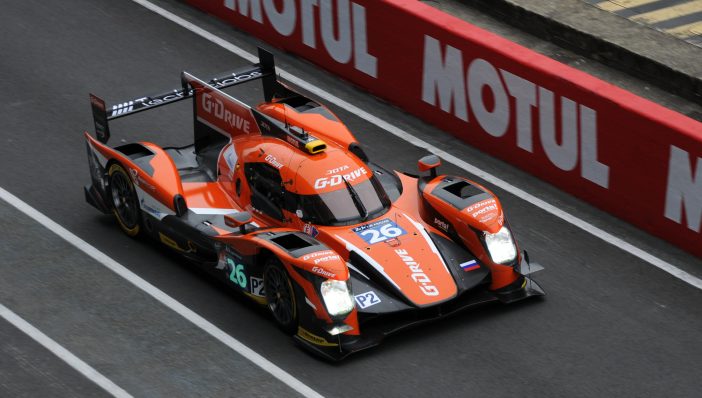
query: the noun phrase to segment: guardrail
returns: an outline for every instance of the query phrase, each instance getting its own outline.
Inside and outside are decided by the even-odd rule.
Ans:
[[[702,258],[702,123],[693,120],[414,0],[186,0],[192,5],[217,16],[237,27],[278,47],[301,56],[422,118],[485,152],[502,159],[576,196]]]

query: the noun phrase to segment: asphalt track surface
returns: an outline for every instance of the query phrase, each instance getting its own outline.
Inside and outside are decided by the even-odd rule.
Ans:
[[[333,365],[307,355],[276,329],[266,313],[223,288],[155,244],[125,238],[110,218],[99,214],[83,201],[82,185],[89,181],[82,132],[92,126],[87,92],[99,94],[111,103],[178,86],[181,69],[205,77],[246,64],[242,59],[130,1],[86,0],[3,2],[0,17],[0,185],[320,393],[329,397],[390,396],[510,396],[587,397],[626,396],[695,397],[702,391],[702,291],[498,188],[517,237],[533,258],[547,268],[536,276],[549,296],[510,306],[491,305],[387,339],[381,347]],[[289,396],[292,390],[1,200],[0,301],[134,396]],[[648,250],[698,277],[702,274],[702,262],[630,227],[518,171],[467,146],[293,57],[278,53],[277,63],[296,75],[375,114],[417,136]],[[5,321],[0,322],[0,396],[96,396],[104,392]],[[191,138],[190,105],[183,103],[114,123],[112,144],[146,139],[164,146],[187,144]],[[331,104],[365,146],[370,157],[394,169],[413,171],[424,151]],[[253,53],[258,42],[178,3],[160,3]],[[261,99],[261,89],[256,83],[229,91],[250,103]],[[466,174],[450,164],[442,172]]]

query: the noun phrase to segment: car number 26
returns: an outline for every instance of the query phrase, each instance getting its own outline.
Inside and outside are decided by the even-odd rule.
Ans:
[[[387,239],[396,238],[406,233],[403,229],[389,219],[385,219],[372,224],[370,224],[355,228],[354,231],[368,243],[373,244],[387,240]]]

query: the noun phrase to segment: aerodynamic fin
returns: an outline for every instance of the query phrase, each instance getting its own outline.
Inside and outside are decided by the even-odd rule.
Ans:
[[[90,96],[96,135],[101,142],[105,143],[110,139],[109,126],[109,121],[129,115],[180,101],[192,97],[194,92],[184,82],[180,87],[159,94],[144,96],[107,106],[101,98],[92,94]],[[264,92],[275,92],[280,85],[275,78],[275,68],[273,54],[259,47],[258,52],[260,62],[210,79],[207,83],[211,87],[222,89],[257,79],[263,79]]]

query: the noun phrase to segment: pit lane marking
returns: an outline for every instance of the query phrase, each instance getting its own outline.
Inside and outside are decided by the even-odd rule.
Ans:
[[[100,387],[108,393],[117,398],[131,398],[132,396],[120,387],[86,363],[55,341],[5,306],[0,303],[0,316],[41,345],[67,364]]]
[[[401,139],[413,145],[431,152],[436,155],[491,184],[500,188],[523,200],[604,241],[701,290],[702,290],[702,280],[691,274],[640,248],[578,217],[566,212],[494,175],[475,166],[419,138],[404,131],[400,128],[302,79],[295,76],[276,66],[277,72],[285,79],[303,89],[325,100],[334,104]],[[173,13],[146,0],[131,0],[134,2],[175,23],[197,35],[219,46],[252,63],[260,62],[257,56],[230,42],[198,26]]]
[[[40,224],[104,266],[129,282],[210,335],[282,382],[305,397],[318,398],[323,398],[323,396],[273,363],[222,330],[150,283],[65,228],[0,186],[0,198]],[[129,397],[128,393],[119,397]],[[5,316],[4,312],[0,311],[0,315]],[[69,352],[65,350],[64,355]]]

